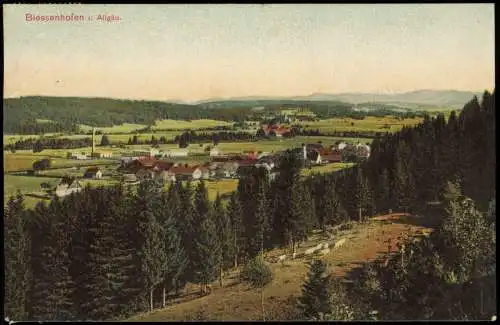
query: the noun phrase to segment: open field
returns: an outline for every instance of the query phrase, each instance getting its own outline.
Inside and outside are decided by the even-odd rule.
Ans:
[[[312,122],[301,122],[299,123],[307,129],[317,129],[322,132],[345,131],[363,131],[384,132],[388,131],[395,132],[401,129],[404,125],[412,126],[421,122],[422,118],[407,119],[401,120],[391,116],[388,116],[383,118],[373,117],[367,117],[362,120],[347,118],[338,118],[328,119]],[[383,128],[387,126],[388,128]]]
[[[29,193],[34,193],[43,194],[43,190],[40,186],[41,183],[48,183],[55,186],[58,182],[58,179],[47,177],[41,177],[9,175],[4,175],[4,200],[7,200],[11,195],[15,195],[18,189],[22,194]]]
[[[66,156],[67,150],[47,150],[39,154],[27,153],[16,153],[4,152],[4,173],[13,172],[21,170],[31,169],[34,162],[42,159],[49,158],[51,161],[51,167],[82,166],[95,164],[110,163],[113,161],[103,159],[87,160],[75,160],[63,158]]]
[[[306,176],[308,176],[314,174],[319,174],[335,172],[342,169],[351,167],[355,165],[354,163],[344,163],[340,162],[338,163],[332,163],[324,165],[316,166],[314,166],[309,169],[306,168],[301,170],[301,175]]]
[[[238,270],[232,270],[226,278],[226,285],[221,289],[218,283],[212,283],[212,294],[199,298],[199,287],[189,284],[181,297],[171,301],[170,306],[150,313],[145,313],[132,317],[127,321],[174,321],[189,320],[197,313],[203,312],[206,320],[262,320],[260,305],[261,301],[260,289],[252,288],[238,280]],[[335,239],[346,238],[346,244],[322,257],[315,257],[325,260],[328,264],[330,273],[336,277],[347,277],[363,264],[374,260],[387,250],[386,240],[398,238],[402,233],[415,236],[418,231],[428,232],[432,230],[425,227],[421,218],[399,214],[400,218],[391,222],[371,220],[361,223],[352,223],[352,228],[337,232]],[[264,294],[266,313],[266,320],[280,320],[293,306],[293,302],[301,293],[301,287],[307,275],[309,259],[300,258],[286,262],[285,265],[270,263],[274,275],[274,280],[264,288]],[[310,237],[308,242],[301,245],[299,252],[324,241],[320,233]],[[287,252],[280,250],[275,250],[266,255],[277,256]]]
[[[216,199],[217,193],[221,196],[228,194],[236,190],[238,185],[238,179],[220,179],[222,180],[215,181],[209,180],[205,180],[205,185],[208,191],[208,196],[209,200],[213,201]],[[190,181],[193,189],[199,184],[199,181]],[[165,183],[165,189],[167,190],[172,183]],[[183,185],[186,185],[187,181],[182,181]]]

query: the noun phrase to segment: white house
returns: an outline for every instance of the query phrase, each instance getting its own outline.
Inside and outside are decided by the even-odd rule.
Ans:
[[[366,157],[368,158],[370,154],[370,150],[371,150],[370,146],[365,144],[359,143],[356,145],[356,149],[365,151],[366,153]]]
[[[218,156],[222,154],[222,152],[216,147],[212,147],[214,148],[211,148],[210,152],[210,156]]]
[[[82,160],[86,160],[90,158],[86,153],[82,153],[72,152],[73,153],[68,153],[68,158],[73,159]]]
[[[95,152],[94,155],[95,158],[111,158],[113,157],[113,153],[111,152]]]
[[[337,149],[339,150],[343,150],[347,145],[347,143],[345,142],[341,142],[337,145]]]
[[[165,157],[183,157],[188,156],[188,150],[184,149],[175,149],[177,150],[172,149],[165,152]]]
[[[72,194],[70,193],[80,192],[83,188],[79,181],[78,181],[74,179],[63,179],[60,183],[56,188],[55,192],[56,196],[61,197],[62,197]]]

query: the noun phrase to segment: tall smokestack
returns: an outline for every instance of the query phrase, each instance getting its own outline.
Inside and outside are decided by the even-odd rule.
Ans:
[[[92,148],[91,157],[94,157],[95,147],[95,127],[93,127],[92,134]]]

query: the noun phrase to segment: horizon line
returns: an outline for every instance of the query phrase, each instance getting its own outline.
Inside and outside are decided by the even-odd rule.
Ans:
[[[140,98],[107,97],[97,96],[83,96],[85,95],[77,96],[71,95],[65,96],[51,95],[35,94],[15,96],[4,96],[3,99],[17,99],[25,97],[43,97],[66,98],[76,98],[99,99],[107,99],[129,101],[151,101],[184,104],[198,104],[202,102],[211,101],[245,100],[245,98],[261,98],[265,100],[267,98],[275,98],[292,99],[295,97],[308,97],[318,95],[328,95],[332,96],[347,95],[399,95],[417,92],[429,91],[434,92],[468,92],[478,94],[487,91],[491,93],[494,91],[495,87],[479,90],[451,89],[437,89],[423,88],[406,91],[396,92],[381,91],[377,92],[352,91],[348,92],[341,92],[337,93],[333,92],[316,92],[307,94],[287,95],[238,95],[230,97],[214,97],[191,100],[185,100],[172,98],[168,99]]]

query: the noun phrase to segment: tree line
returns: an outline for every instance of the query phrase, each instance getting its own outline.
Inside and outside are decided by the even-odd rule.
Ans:
[[[30,138],[17,141],[15,143],[6,145],[4,146],[4,150],[9,150],[14,152],[17,150],[33,150],[33,152],[41,152],[45,149],[72,149],[92,146],[92,139],[90,138],[73,139],[65,138],[57,138],[41,137],[39,138]]]
[[[28,118],[26,119],[4,122],[4,133],[9,134],[31,134],[62,133],[62,132],[71,133],[79,133],[79,125],[71,120],[63,120],[55,122],[49,121],[42,122],[38,122],[33,118]]]

